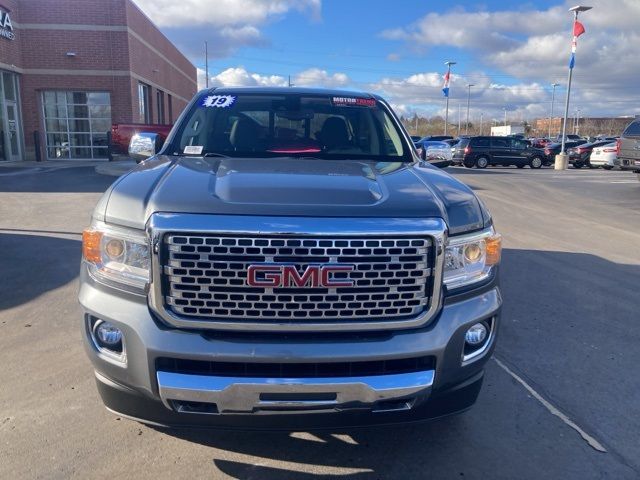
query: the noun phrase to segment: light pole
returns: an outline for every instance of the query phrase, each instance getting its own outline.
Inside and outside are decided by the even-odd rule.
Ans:
[[[469,84],[467,85],[468,89],[467,108],[465,134],[468,134],[469,123],[470,103],[470,93],[471,87],[475,85],[473,84]]]
[[[449,101],[449,90],[450,78],[451,66],[456,64],[457,62],[452,61],[448,61],[444,63],[447,67],[447,72],[445,75],[445,80],[443,90],[446,99],[445,114],[444,131],[444,135],[447,135],[448,125]]]
[[[570,57],[564,113],[560,154],[556,155],[554,168],[557,170],[563,170],[567,169],[568,159],[566,152],[566,127],[569,108],[572,74],[575,62],[575,55],[577,44],[577,39],[585,30],[581,23],[578,22],[578,13],[590,10],[592,7],[578,5],[569,9],[574,15],[572,49],[571,57]]]
[[[556,87],[560,85],[558,83],[554,83],[550,86],[552,86],[552,93],[551,108],[549,120],[549,139],[551,139],[552,131],[552,124],[554,111],[555,91]]]
[[[503,107],[504,115],[504,127],[508,126],[507,125],[507,108],[505,107]]]
[[[479,135],[482,136],[483,128],[483,113],[480,113],[480,122]]]
[[[459,101],[458,106],[458,125],[457,134],[458,138],[460,136],[461,128],[461,105]]]

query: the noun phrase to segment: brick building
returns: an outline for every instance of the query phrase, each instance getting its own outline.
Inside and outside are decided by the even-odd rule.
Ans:
[[[107,157],[107,134],[111,123],[172,123],[197,90],[197,70],[141,11],[131,0],[0,0],[0,160],[34,160],[38,156],[42,159],[86,159]]]

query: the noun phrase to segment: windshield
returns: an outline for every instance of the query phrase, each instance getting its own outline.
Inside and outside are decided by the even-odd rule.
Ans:
[[[297,94],[272,95],[271,94],[206,95],[198,99],[181,125],[168,149],[169,153],[192,155],[219,154],[236,157],[302,156],[332,159],[359,158],[377,161],[413,161],[411,154],[404,142],[401,131],[387,109],[373,98],[301,95]]]

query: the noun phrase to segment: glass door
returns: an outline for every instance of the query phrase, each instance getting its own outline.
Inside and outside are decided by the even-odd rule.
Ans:
[[[22,160],[22,149],[23,145],[19,106],[18,101],[18,90],[17,75],[10,72],[2,72],[2,90],[0,98],[2,104],[0,108],[0,128],[2,131],[0,142],[1,158],[5,160]]]
[[[4,149],[5,160],[21,160],[21,146],[20,131],[18,123],[18,108],[16,102],[5,102],[5,111],[4,120],[5,118],[6,131]]]

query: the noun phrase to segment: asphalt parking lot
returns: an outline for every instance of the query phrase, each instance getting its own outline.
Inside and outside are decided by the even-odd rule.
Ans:
[[[108,413],[100,402],[80,338],[80,311],[76,298],[81,229],[87,224],[92,207],[114,178],[96,174],[92,166],[47,170],[0,169],[0,460],[0,478],[236,478],[240,479],[491,478],[635,479],[640,477],[640,379],[636,362],[640,354],[640,183],[632,173],[600,170],[538,170],[449,168],[450,172],[473,187],[488,206],[505,241],[502,282],[505,301],[502,329],[495,357],[490,363],[478,404],[466,414],[426,424],[342,431],[271,433],[212,431],[162,431]]]

